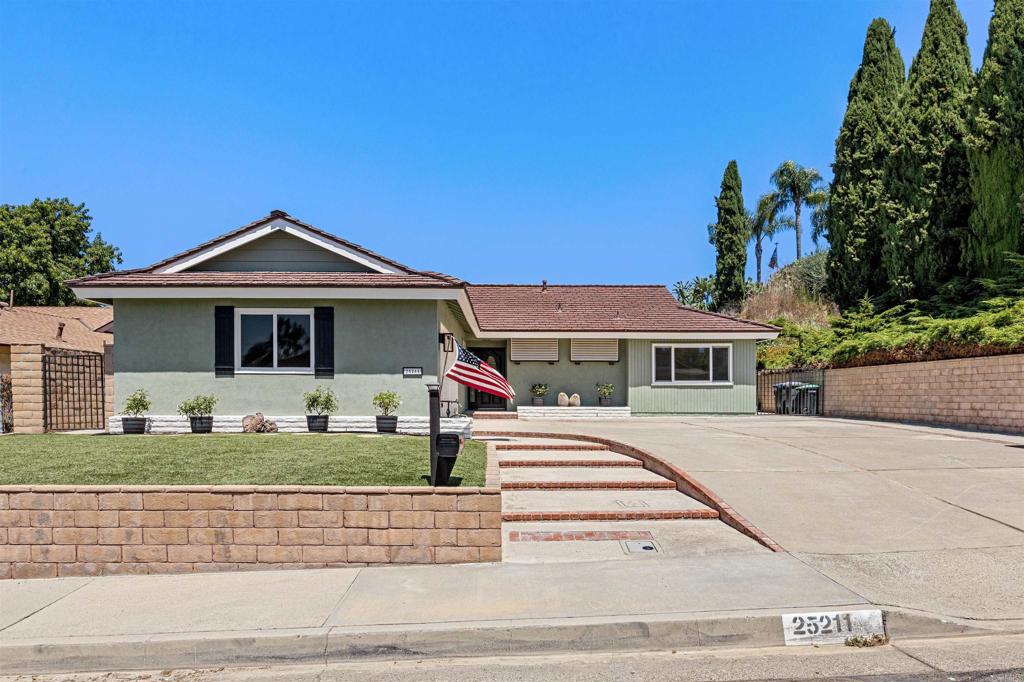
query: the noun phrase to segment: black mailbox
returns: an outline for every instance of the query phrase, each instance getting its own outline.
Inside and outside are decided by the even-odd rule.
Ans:
[[[436,479],[433,485],[442,486],[450,485],[450,476],[457,459],[463,448],[464,442],[460,433],[438,433],[434,441],[437,454]]]

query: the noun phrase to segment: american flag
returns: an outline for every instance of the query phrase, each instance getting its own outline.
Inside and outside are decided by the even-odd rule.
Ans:
[[[464,348],[456,342],[457,356],[455,361],[444,375],[455,381],[471,388],[511,400],[515,399],[515,393],[512,387],[504,377],[485,362]]]

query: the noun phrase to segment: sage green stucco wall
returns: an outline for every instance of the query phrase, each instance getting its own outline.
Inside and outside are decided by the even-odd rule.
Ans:
[[[438,361],[438,314],[436,301],[284,300],[117,300],[113,303],[118,336],[114,347],[115,387],[115,409],[121,411],[125,397],[140,386],[148,391],[153,402],[151,415],[175,414],[180,400],[201,393],[213,393],[219,398],[215,414],[243,415],[259,411],[269,415],[299,415],[304,413],[301,394],[322,383],[332,388],[339,398],[338,414],[355,416],[375,414],[370,398],[381,389],[399,391],[403,401],[399,415],[427,415],[426,383],[436,381]],[[331,305],[335,308],[335,379],[318,381],[313,375],[245,374],[219,378],[214,376],[214,305],[231,305],[244,308],[308,308]],[[402,379],[402,366],[421,366],[425,376],[417,379]]]
[[[556,406],[558,392],[564,392],[568,395],[579,392],[583,406],[596,406],[598,402],[596,383],[612,383],[615,387],[611,403],[616,406],[627,405],[627,383],[628,349],[626,340],[619,340],[619,362],[610,365],[606,362],[582,362],[578,365],[570,360],[570,339],[559,339],[559,362],[552,364],[545,362],[524,362],[517,364],[508,359],[508,379],[516,392],[518,405],[531,405],[530,386],[535,383],[546,383],[551,388],[546,400],[547,405]]]
[[[369,272],[369,268],[347,258],[297,237],[277,231],[193,266],[190,271],[336,271]]]
[[[712,341],[708,343],[733,343],[733,386],[652,386],[652,344],[663,342],[646,340],[629,340],[629,403],[632,414],[752,414],[756,412],[756,363],[755,340]]]

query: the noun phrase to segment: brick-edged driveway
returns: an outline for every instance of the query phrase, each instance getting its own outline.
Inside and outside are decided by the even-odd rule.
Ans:
[[[688,471],[793,555],[871,601],[973,619],[1024,619],[1024,438],[876,422],[794,417],[641,418],[599,422],[505,421],[503,429],[587,434],[616,439],[651,451]]]

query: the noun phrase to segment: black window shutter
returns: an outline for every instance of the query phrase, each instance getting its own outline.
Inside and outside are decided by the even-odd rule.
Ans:
[[[330,306],[314,308],[314,321],[315,343],[314,347],[315,361],[315,378],[334,378],[334,308]]]
[[[220,377],[234,377],[234,308],[230,306],[215,306],[215,376]]]

